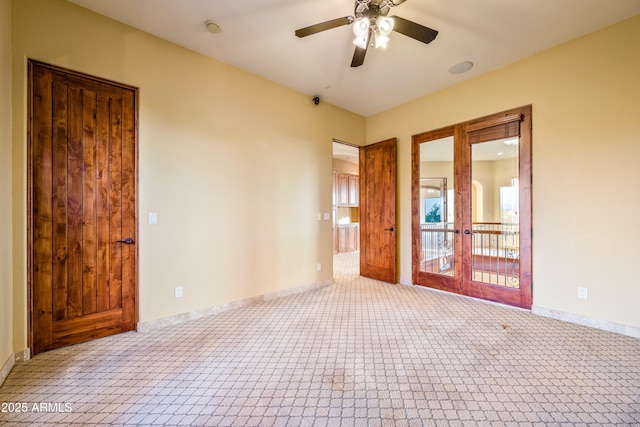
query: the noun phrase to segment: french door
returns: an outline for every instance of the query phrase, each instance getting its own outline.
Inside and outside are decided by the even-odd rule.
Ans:
[[[414,136],[412,168],[413,189],[412,198],[412,229],[413,283],[420,285],[525,308],[531,308],[531,107],[527,106]]]

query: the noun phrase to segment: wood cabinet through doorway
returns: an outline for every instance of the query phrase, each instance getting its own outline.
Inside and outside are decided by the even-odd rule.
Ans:
[[[337,240],[338,252],[342,252],[353,251],[359,250],[359,223],[354,223],[356,224],[340,225],[337,228]]]
[[[359,250],[359,238],[360,234],[359,225],[359,179],[358,175],[343,173],[334,170],[333,175],[333,220],[334,242],[333,248],[334,252],[340,252],[355,251]]]
[[[359,207],[359,177],[356,175],[337,173],[335,182],[337,188],[334,189],[336,196],[337,206]]]

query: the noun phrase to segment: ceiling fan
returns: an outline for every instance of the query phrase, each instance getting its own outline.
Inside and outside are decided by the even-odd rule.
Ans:
[[[363,64],[368,47],[384,47],[388,40],[388,35],[392,30],[427,44],[434,40],[439,32],[398,16],[387,17],[391,8],[398,6],[407,0],[355,0],[354,16],[347,16],[327,21],[296,30],[295,35],[300,38],[345,25],[353,24],[353,28],[356,38],[353,42],[356,46],[353,58],[350,67],[357,67]]]

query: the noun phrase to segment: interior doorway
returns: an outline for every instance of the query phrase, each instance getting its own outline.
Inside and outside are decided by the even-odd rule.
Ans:
[[[531,218],[531,105],[413,136],[412,189],[413,214],[413,283],[524,308],[531,308],[532,233]]]
[[[359,147],[342,141],[333,140],[332,179],[333,186],[332,209],[332,223],[334,279],[344,279],[348,276],[359,276],[360,272],[359,264],[360,244],[360,203],[359,156]]]

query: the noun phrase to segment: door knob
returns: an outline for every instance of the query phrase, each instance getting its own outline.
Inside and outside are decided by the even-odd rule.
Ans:
[[[460,234],[460,230],[456,229],[455,232],[455,234]]]
[[[383,230],[387,231],[391,231],[391,232],[395,231],[395,228],[393,227],[389,227],[391,228],[386,228]]]
[[[464,230],[464,234],[468,235],[473,233],[469,230]]]
[[[136,242],[130,237],[128,237],[123,240],[119,240],[115,242],[118,243],[123,243],[129,245],[133,244]]]

